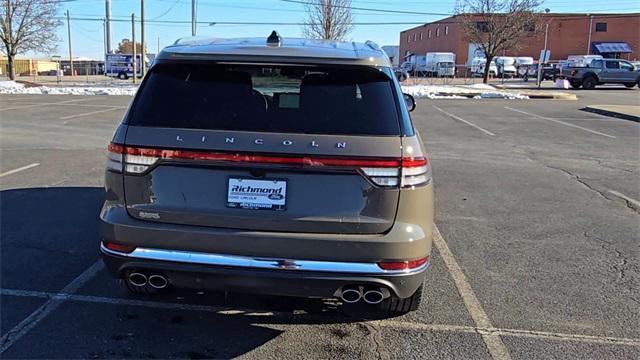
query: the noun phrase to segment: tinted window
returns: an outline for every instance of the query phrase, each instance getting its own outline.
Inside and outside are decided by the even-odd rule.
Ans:
[[[606,61],[605,64],[606,68],[609,69],[618,69],[619,67],[618,62],[616,61]]]
[[[602,60],[592,60],[590,64],[591,67],[598,68],[602,68]]]
[[[140,126],[293,133],[361,135],[396,135],[400,134],[397,108],[392,89],[392,80],[382,72],[373,68],[349,66],[324,68],[320,67],[194,64],[159,64],[153,68],[140,91],[129,119],[129,124]]]
[[[634,66],[632,64],[625,62],[620,62],[620,65],[621,69],[628,71],[632,71],[634,70]]]
[[[607,30],[607,23],[596,23],[596,32],[606,32]]]

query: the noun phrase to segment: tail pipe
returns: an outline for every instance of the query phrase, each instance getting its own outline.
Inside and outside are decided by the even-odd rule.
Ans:
[[[346,303],[355,303],[361,300],[362,296],[362,291],[360,287],[354,286],[350,286],[352,287],[346,287],[342,289],[340,296],[341,300]]]
[[[128,275],[127,279],[129,283],[135,286],[145,286],[147,283],[148,279],[146,275],[142,273],[138,272],[132,272]]]
[[[365,291],[362,297],[365,302],[369,304],[378,304],[384,300],[385,296],[383,289],[373,289],[373,288]]]
[[[159,289],[163,289],[167,287],[168,285],[168,281],[166,277],[162,275],[156,274],[149,276],[148,281],[149,285],[154,288]]]

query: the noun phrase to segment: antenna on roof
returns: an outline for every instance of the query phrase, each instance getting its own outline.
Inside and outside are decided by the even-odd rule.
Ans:
[[[282,44],[282,40],[280,36],[277,32],[274,29],[267,39],[267,46],[276,47],[280,47]]]

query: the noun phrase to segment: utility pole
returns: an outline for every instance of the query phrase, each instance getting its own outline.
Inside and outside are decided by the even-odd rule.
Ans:
[[[592,15],[590,15],[590,21],[588,38],[587,49],[587,54],[590,55],[591,47],[592,29],[593,22],[594,16]]]
[[[132,12],[131,17],[132,32],[133,56],[133,83],[136,84],[137,82],[137,53],[136,48],[135,27],[135,16]]]
[[[105,0],[105,6],[106,28],[106,53],[111,53],[111,48],[112,50],[111,43],[111,0]]]
[[[71,34],[70,21],[70,17],[69,10],[67,10],[66,13],[68,29],[68,36],[69,54],[70,68],[71,72],[71,76],[75,76],[74,71],[74,67],[72,57],[72,49]]]
[[[107,48],[106,31],[106,19],[103,19],[103,48],[105,55],[107,52]]]
[[[543,53],[539,61],[538,68],[538,89],[539,87],[540,89],[542,80],[541,75],[542,77],[542,72],[543,64],[546,63],[548,38],[548,31],[549,25],[548,21],[545,25],[545,33],[544,48]]]
[[[196,9],[196,0],[192,0],[192,36],[196,36],[196,20],[197,16]]]
[[[144,76],[146,71],[146,67],[145,60],[146,56],[145,45],[145,27],[144,20],[145,22],[144,13],[144,0],[141,0],[141,54],[141,72],[142,76]]]

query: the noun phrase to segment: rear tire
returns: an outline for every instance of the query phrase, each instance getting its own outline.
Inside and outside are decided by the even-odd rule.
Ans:
[[[587,90],[590,90],[595,89],[595,88],[597,84],[597,80],[592,76],[587,76],[589,77],[584,78],[582,83],[582,87]]]
[[[628,88],[632,88],[637,85],[636,84],[636,83],[625,83],[624,86]]]
[[[423,285],[420,286],[410,297],[403,299],[397,297],[393,295],[376,305],[376,311],[382,314],[388,315],[390,317],[398,316],[406,314],[410,312],[415,311],[419,308],[422,300],[423,290]]]

